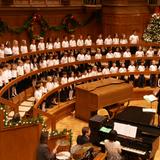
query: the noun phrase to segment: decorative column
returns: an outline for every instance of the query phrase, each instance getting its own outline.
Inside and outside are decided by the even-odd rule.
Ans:
[[[106,34],[111,34],[113,36],[114,33],[118,33],[119,34],[124,33],[127,35],[131,35],[134,29],[135,30],[136,30],[139,35],[140,33],[140,36],[143,32],[145,27],[146,27],[149,20],[149,16],[150,16],[148,5],[146,2],[146,0],[102,0],[102,15],[103,33],[106,37],[108,35]]]

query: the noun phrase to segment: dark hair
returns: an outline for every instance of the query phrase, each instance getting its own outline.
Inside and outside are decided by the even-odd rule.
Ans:
[[[82,130],[82,135],[86,135],[89,131],[89,127],[83,127]]]
[[[117,137],[117,131],[113,130],[109,133],[108,138],[110,141],[116,141]]]
[[[40,143],[43,144],[47,143],[48,137],[48,132],[42,132],[40,138]]]

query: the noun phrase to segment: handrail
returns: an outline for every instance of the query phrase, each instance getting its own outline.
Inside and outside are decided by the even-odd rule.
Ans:
[[[114,73],[105,75],[101,75],[95,76],[84,78],[77,80],[61,85],[58,87],[50,91],[43,95],[41,99],[34,105],[34,109],[38,108],[44,100],[52,94],[60,90],[61,89],[69,86],[76,83],[80,83],[95,79],[99,79],[109,77],[115,77],[124,76],[135,75],[139,75],[143,74],[145,75],[156,74],[160,74],[160,71],[146,71],[142,72],[136,71],[137,72],[132,72],[118,73]]]
[[[108,48],[115,47],[129,47],[134,45],[127,43],[129,44],[120,44],[104,45],[97,45],[93,44],[92,46],[82,46],[63,48],[55,49],[45,50],[33,52],[29,52],[24,54],[14,55],[8,57],[2,58],[0,58],[0,62],[5,62],[17,59],[17,58],[21,58],[30,56],[37,55],[45,54],[51,52],[63,51],[68,50],[75,50],[73,49],[79,50],[87,48],[95,48],[93,49],[100,48],[106,48],[110,47]],[[160,44],[160,43],[151,43],[141,42],[135,45],[138,46],[143,46],[147,47],[152,46],[158,46],[159,48]]]
[[[133,60],[140,60],[138,59],[145,60],[151,60],[155,59],[156,60],[160,60],[160,57],[159,56],[147,57],[148,56],[141,57],[137,57],[133,56],[128,58],[120,57],[122,58],[105,58],[105,57],[104,55],[102,59],[96,59],[92,57],[92,59],[91,60],[83,61],[77,61],[70,63],[61,64],[57,65],[44,68],[39,69],[34,71],[32,71],[29,73],[22,76],[20,76],[10,82],[3,87],[0,91],[0,96],[2,96],[10,87],[19,82],[31,76],[44,72],[54,69],[62,67],[66,67],[69,66],[67,67],[74,65],[84,64],[89,63],[101,62],[116,61]]]
[[[62,88],[67,87],[73,84],[77,83],[81,83],[89,81],[89,80],[98,79],[109,77],[115,76],[113,77],[121,76],[138,75],[142,74],[146,75],[155,74],[160,74],[160,71],[147,71],[143,72],[135,71],[137,72],[133,72],[117,73],[105,75],[94,76],[81,79],[70,82],[59,86],[60,87],[55,88],[52,90],[43,95],[41,99],[37,102],[36,103],[33,108],[33,116],[36,117],[39,115],[37,114],[41,114],[47,117],[51,120],[51,129],[55,128],[55,124],[54,122],[55,120],[53,116],[37,108],[43,103],[43,101],[47,99],[47,97],[48,97],[54,93],[61,90]]]
[[[11,101],[4,98],[0,97],[0,103],[6,105],[10,106],[15,112],[18,112],[18,108],[16,104],[15,104]]]

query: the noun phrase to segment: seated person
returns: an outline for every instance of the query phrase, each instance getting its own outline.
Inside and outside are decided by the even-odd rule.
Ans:
[[[90,142],[90,136],[89,138],[90,134],[90,131],[88,127],[83,127],[82,130],[82,135],[79,135],[77,138],[77,144],[82,145]]]
[[[52,151],[51,153],[49,150],[49,148],[47,144],[48,138],[48,132],[45,132],[41,134],[40,139],[40,143],[38,147],[37,154],[37,160],[56,160],[56,155],[57,149],[59,145],[58,142],[56,146]]]
[[[114,130],[112,130],[109,134],[108,139],[107,139],[104,141],[106,150],[107,150],[107,160],[120,160],[122,159],[121,154],[121,145],[119,141],[116,141],[117,136],[117,132]]]

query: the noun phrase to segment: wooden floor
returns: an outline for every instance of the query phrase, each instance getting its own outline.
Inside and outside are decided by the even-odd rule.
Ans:
[[[85,122],[75,118],[74,115],[73,116],[69,116],[65,118],[57,123],[57,129],[59,130],[63,130],[64,128],[71,129],[72,129],[73,133],[73,144],[77,143],[76,142],[76,139],[77,135],[81,134],[81,131],[82,127],[87,126],[88,126],[88,123]],[[130,106],[134,106],[147,107],[151,107],[151,104],[144,100],[138,100],[136,101],[132,101],[130,102]],[[159,148],[154,159],[155,160],[160,160],[160,146]],[[155,101],[152,106],[154,108],[156,108],[157,104]],[[157,123],[157,118],[156,116],[155,123],[156,125]]]

